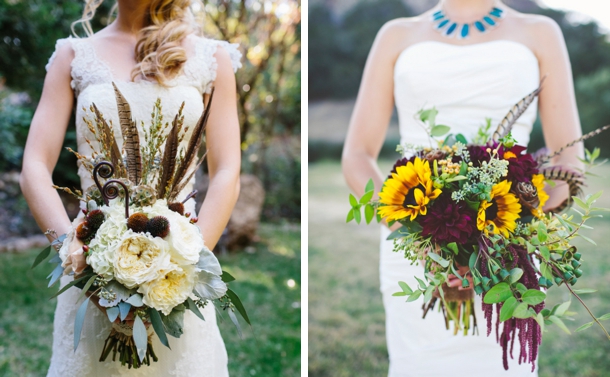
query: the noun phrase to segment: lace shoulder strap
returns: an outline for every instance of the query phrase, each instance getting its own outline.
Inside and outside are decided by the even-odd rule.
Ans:
[[[239,50],[239,44],[230,42],[203,38],[198,38],[197,51],[197,64],[202,67],[203,73],[201,80],[203,93],[210,93],[211,89],[216,78],[218,64],[215,57],[215,54],[219,46],[225,49],[229,54],[233,70],[235,72],[242,67],[241,59],[242,54]]]
[[[87,39],[70,37],[57,40],[55,50],[49,60],[45,67],[47,71],[56,57],[57,51],[64,45],[69,43],[74,51],[74,58],[71,64],[71,75],[72,77],[71,86],[74,91],[76,96],[89,85],[93,83],[112,82],[112,74],[107,65],[99,60],[93,47]]]

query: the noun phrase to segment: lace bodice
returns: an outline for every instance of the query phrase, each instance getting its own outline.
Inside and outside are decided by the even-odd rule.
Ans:
[[[423,108],[436,107],[439,112],[435,123],[450,126],[453,134],[462,133],[471,141],[480,126],[485,124],[485,118],[492,118],[492,129],[501,120],[515,103],[538,87],[540,82],[538,60],[531,50],[522,44],[507,40],[496,40],[490,42],[467,45],[454,45],[433,41],[427,41],[414,44],[403,51],[397,59],[394,70],[394,91],[402,142],[428,146],[428,138],[415,116],[417,112]],[[515,124],[512,133],[520,145],[527,145],[532,126],[536,118],[536,102],[534,102]]]
[[[92,152],[87,140],[91,141],[96,148],[95,140],[83,118],[94,119],[89,109],[93,102],[112,125],[115,135],[121,135],[115,98],[112,82],[114,81],[129,103],[142,140],[144,127],[150,124],[151,113],[156,99],[161,98],[163,121],[171,121],[184,100],[184,125],[192,131],[203,110],[203,94],[210,91],[216,76],[217,64],[214,55],[219,46],[223,47],[230,55],[234,71],[241,67],[240,59],[241,55],[235,44],[192,36],[188,37],[194,39],[194,49],[184,65],[181,73],[169,82],[167,88],[148,81],[129,82],[113,79],[113,73],[109,65],[99,58],[89,39],[69,38],[57,40],[56,50],[68,43],[75,53],[71,66],[72,86],[77,100],[76,119],[77,146],[79,153],[88,156]],[[185,332],[180,339],[170,338],[171,351],[165,347],[154,337],[153,346],[160,361],[137,370],[129,369],[110,359],[103,363],[98,361],[104,342],[110,331],[110,325],[103,313],[90,303],[78,350],[73,351],[74,323],[80,289],[71,288],[59,296],[54,322],[53,353],[48,377],[94,377],[123,376],[134,377],[197,376],[228,377],[226,351],[216,323],[216,315],[213,305],[209,305],[202,311],[206,321],[202,321],[189,312],[185,314],[184,326]],[[78,166],[82,189],[86,189],[94,183],[84,166]],[[60,280],[63,286],[73,278],[66,276]],[[194,211],[194,200],[186,203],[190,211]],[[47,64],[47,71],[54,60],[55,52]],[[182,143],[188,143],[190,134],[186,134]],[[117,137],[118,147],[122,148],[122,139]],[[192,190],[192,182],[183,192]]]

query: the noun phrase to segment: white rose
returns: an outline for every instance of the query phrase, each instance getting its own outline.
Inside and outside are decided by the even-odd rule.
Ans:
[[[138,233],[128,230],[123,237],[115,251],[114,260],[114,271],[115,279],[129,288],[133,288],[144,283],[157,279],[161,275],[163,270],[167,270],[171,268],[169,249],[168,243],[163,239],[146,234]]]
[[[105,221],[96,233],[94,239],[89,243],[90,253],[87,259],[87,264],[91,265],[95,272],[103,275],[107,278],[112,278],[114,275],[114,268],[115,252],[127,230],[124,207],[124,204],[116,200],[110,202],[110,206],[103,206],[100,208],[105,216]]]
[[[195,268],[192,266],[187,266],[179,267],[174,265],[172,269],[167,271],[157,279],[141,285],[137,291],[143,295],[143,303],[148,306],[159,310],[165,315],[169,315],[174,307],[184,302],[191,294],[195,285],[196,277]]]

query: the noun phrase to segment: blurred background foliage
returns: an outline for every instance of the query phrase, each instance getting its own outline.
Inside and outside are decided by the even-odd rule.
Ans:
[[[324,101],[350,100],[356,97],[367,55],[378,31],[383,24],[392,19],[417,15],[437,4],[438,0],[311,0],[309,8],[309,35],[311,41],[309,51],[309,99],[314,105]],[[521,12],[545,15],[555,20],[562,30],[571,61],[577,100],[583,132],[587,132],[610,123],[610,44],[607,33],[592,21],[576,21],[572,14],[546,7],[540,2],[529,0],[503,0],[505,4]],[[342,142],[323,140],[310,140],[309,147],[310,162],[323,158],[336,159],[340,154]],[[540,124],[536,122],[529,148],[534,150],[544,145]],[[606,133],[586,142],[588,148],[605,146],[610,142],[610,133]],[[394,148],[388,146],[386,157],[395,157]],[[602,147],[602,153],[610,154],[610,150]]]
[[[257,175],[263,182],[266,192],[263,219],[269,221],[300,221],[300,0],[206,0],[202,2],[194,1],[192,8],[207,37],[239,43],[243,56],[243,67],[237,73],[243,156],[243,172]],[[3,143],[0,153],[0,172],[20,170],[20,163],[31,118],[40,97],[45,75],[45,66],[55,47],[56,40],[71,35],[70,24],[81,17],[83,2],[63,0],[0,0],[0,137]],[[55,183],[62,186],[79,186],[76,172],[76,162],[71,154],[63,150],[54,175]],[[105,1],[98,9],[92,25],[95,32],[107,24],[114,1]],[[72,119],[64,146],[76,147],[74,123]]]

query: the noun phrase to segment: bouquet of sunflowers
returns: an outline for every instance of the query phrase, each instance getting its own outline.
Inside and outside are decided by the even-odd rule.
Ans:
[[[157,360],[151,340],[155,333],[164,346],[169,347],[168,336],[181,337],[185,311],[189,310],[203,320],[200,309],[217,301],[240,330],[235,310],[249,323],[249,318],[239,298],[226,284],[236,279],[222,269],[216,257],[205,244],[195,217],[185,211],[184,203],[196,195],[196,190],[182,198],[178,197],[205,157],[196,156],[211,108],[212,93],[186,147],[179,147],[186,133],[181,107],[172,124],[162,122],[160,99],[153,109],[151,126],[144,129],[144,139],[142,144],[127,101],[115,85],[115,92],[121,126],[124,153],[120,153],[113,131],[95,105],[91,106],[95,121],[85,119],[96,142],[87,141],[94,151],[90,157],[73,152],[90,173],[95,184],[84,191],[56,187],[74,195],[84,203],[83,216],[75,219],[72,231],[52,242],[58,253],[49,260],[57,266],[50,275],[50,287],[64,274],[74,275],[74,279],[59,290],[55,297],[72,287],[83,289],[79,299],[84,298],[76,314],[74,348],[78,346],[89,301],[95,297],[113,325],[99,360],[105,361],[111,353],[113,361],[118,357],[121,364],[136,368]],[[75,237],[84,244],[81,250],[71,254],[69,248]],[[34,267],[47,258],[51,251],[47,247],[35,260]]]
[[[475,143],[469,143],[465,136],[449,134],[451,127],[435,124],[437,112],[434,108],[420,111],[418,115],[432,140],[439,144],[431,147],[398,146],[404,157],[398,160],[383,185],[378,200],[373,200],[374,188],[372,180],[368,182],[363,197],[359,199],[350,194],[351,209],[346,220],[361,223],[363,217],[369,224],[375,216],[378,222],[385,218],[389,226],[399,222],[401,226],[388,237],[394,240],[394,251],[402,253],[415,264],[419,260],[425,267],[424,279],[416,278],[419,286],[411,287],[404,282],[398,282],[401,290],[393,295],[407,297],[407,301],[414,301],[423,296],[424,317],[438,302],[448,329],[452,322],[454,333],[477,331],[473,295],[483,295],[483,311],[487,321],[487,336],[491,333],[494,307],[497,317],[496,329],[502,323],[502,332],[495,332],[503,351],[504,368],[508,369],[508,350],[512,358],[515,339],[520,341],[519,363],[528,362],[534,367],[544,325],[553,323],[568,331],[563,322],[569,302],[547,309],[545,305],[546,290],[563,284],[582,302],[572,287],[582,275],[581,254],[571,242],[576,236],[594,242],[578,232],[595,213],[605,209],[593,207],[601,192],[582,199],[578,197],[584,182],[584,173],[568,167],[549,166],[550,159],[576,143],[598,134],[610,125],[583,136],[551,155],[543,151],[530,155],[511,135],[511,127],[539,93],[540,87],[517,103],[491,135],[489,122],[478,131]],[[557,208],[544,212],[543,208],[549,197],[545,190],[545,182],[554,185],[553,181],[564,181],[569,185],[570,197]],[[578,217],[558,213],[571,204],[576,204]],[[593,165],[599,154],[599,149],[586,154],[586,162]],[[447,283],[453,276],[461,281],[461,288],[449,287]],[[582,326],[582,330],[597,323],[610,338],[598,318],[592,315],[594,321]]]

